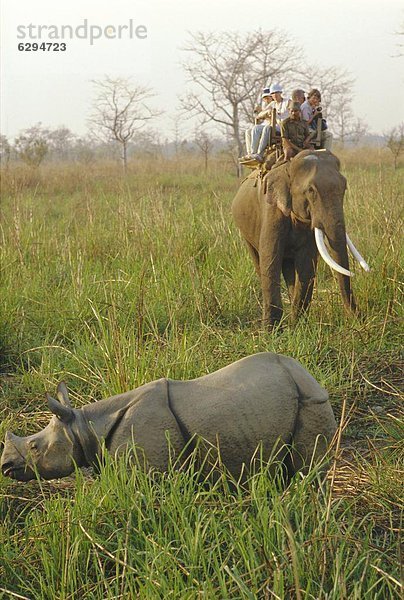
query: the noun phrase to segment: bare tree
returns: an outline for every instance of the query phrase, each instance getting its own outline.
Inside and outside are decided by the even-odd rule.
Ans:
[[[211,138],[206,131],[200,128],[196,128],[194,137],[194,141],[197,146],[201,151],[204,159],[204,170],[206,174],[208,168],[208,164],[209,156],[213,148],[213,142]]]
[[[89,119],[90,127],[95,134],[108,141],[114,140],[121,145],[123,166],[126,172],[127,166],[127,152],[129,143],[140,129],[151,119],[161,113],[151,108],[144,102],[154,96],[151,88],[132,84],[129,79],[105,77],[103,81],[97,80],[93,81],[96,89],[96,96],[93,103],[93,111]]]
[[[328,127],[332,133],[335,140],[337,140],[343,145],[348,139],[358,141],[362,134],[366,133],[366,126],[360,121],[355,121],[355,117],[352,109],[353,88],[355,81],[351,74],[346,69],[342,69],[336,66],[323,66],[316,64],[308,64],[300,67],[300,72],[298,79],[300,86],[308,93],[311,89],[315,88],[319,90],[321,94],[321,104],[323,108],[323,115],[326,119]]]
[[[173,134],[173,138],[174,146],[175,156],[178,156],[179,151],[181,143],[181,126],[183,121],[183,117],[178,113],[170,117],[170,119],[172,122],[172,127],[170,128]]]
[[[394,169],[397,169],[398,161],[399,157],[404,151],[404,121],[397,126],[393,128],[387,133],[384,135],[385,139],[385,144],[387,148],[391,151],[393,155],[394,165]]]
[[[38,168],[48,153],[49,149],[49,130],[42,127],[42,123],[37,123],[37,124],[22,131],[19,136],[15,139],[14,148],[17,156],[24,162],[31,167]]]
[[[347,142],[352,142],[357,144],[360,140],[368,131],[368,125],[362,120],[356,117],[355,116],[350,102],[345,95],[338,94],[333,103],[334,114],[331,120],[332,129],[334,137],[343,145]]]
[[[366,134],[368,127],[362,120],[355,117],[352,107],[353,89],[355,81],[347,70],[339,68],[335,66],[327,67],[323,67],[314,64],[306,67],[299,73],[299,83],[307,92],[312,88],[316,88],[320,90],[322,97],[322,104],[325,109],[325,114],[329,125],[333,132],[335,138],[343,144],[348,141],[356,143]]]
[[[134,152],[141,152],[151,157],[162,157],[162,144],[159,131],[147,128],[139,132],[136,138],[136,142],[132,145]]]
[[[9,163],[11,154],[11,146],[6,135],[0,134],[0,161],[1,165],[3,165],[7,167]]]
[[[300,84],[306,92],[313,88],[319,89],[322,96],[322,103],[326,107],[328,119],[332,119],[340,109],[339,103],[341,97],[344,98],[346,103],[350,104],[350,95],[352,94],[353,86],[355,81],[347,70],[333,66],[329,67],[324,67],[317,64],[312,64],[306,66],[300,70],[298,77]]]
[[[348,140],[357,145],[369,132],[369,127],[367,123],[360,118],[356,118],[351,122]]]
[[[190,42],[182,49],[190,55],[190,59],[183,65],[193,89],[182,100],[182,105],[185,110],[194,115],[202,116],[202,124],[212,121],[224,128],[236,147],[239,156],[243,153],[242,131],[248,122],[252,121],[254,108],[263,87],[279,80],[284,84],[288,83],[301,57],[301,51],[296,49],[286,35],[274,30],[268,31],[259,30],[243,35],[235,32],[207,33],[198,32],[191,35]]]
[[[96,158],[96,150],[93,144],[89,140],[81,138],[77,138],[75,142],[74,151],[73,149],[75,160],[88,167],[94,163]]]
[[[54,157],[58,160],[67,160],[71,155],[75,144],[76,136],[67,128],[62,126],[50,131],[49,130],[48,139],[49,147],[50,151]]]

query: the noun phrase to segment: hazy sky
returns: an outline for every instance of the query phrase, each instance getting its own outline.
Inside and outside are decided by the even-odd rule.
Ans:
[[[259,29],[280,29],[304,49],[308,62],[328,66],[335,65],[349,70],[355,79],[353,106],[356,115],[366,121],[373,132],[383,132],[404,120],[404,59],[396,57],[399,53],[398,45],[404,38],[396,35],[404,22],[403,0],[287,0],[283,3],[240,0],[96,0],[1,0],[2,31],[1,48],[1,132],[12,137],[20,130],[40,121],[45,125],[53,127],[64,125],[81,135],[85,133],[92,93],[90,80],[104,75],[130,77],[154,88],[158,95],[153,103],[167,111],[158,122],[168,138],[173,127],[170,119],[178,105],[178,95],[185,90],[185,76],[180,64],[183,54],[179,49],[187,39],[188,32],[230,30],[243,32]],[[95,39],[91,45],[89,39],[66,39],[66,52],[21,52],[16,48],[19,42],[28,40],[29,29],[16,29],[30,25],[69,25],[75,28],[86,20],[88,25],[115,26],[128,25],[131,18],[134,28],[143,24],[148,30],[148,39]],[[17,38],[23,32],[28,36],[25,40]],[[120,35],[127,36],[128,30],[122,29]]]

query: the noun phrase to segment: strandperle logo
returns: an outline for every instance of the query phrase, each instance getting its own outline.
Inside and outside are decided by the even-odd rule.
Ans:
[[[88,19],[84,19],[82,23],[76,26],[68,25],[45,25],[39,24],[17,25],[17,35],[18,39],[41,40],[67,40],[78,39],[89,40],[92,46],[95,40],[104,38],[109,39],[137,39],[142,40],[147,39],[148,33],[147,27],[142,24],[136,25],[133,19],[129,19],[126,24],[112,25],[110,24],[102,26],[97,24],[89,24]]]

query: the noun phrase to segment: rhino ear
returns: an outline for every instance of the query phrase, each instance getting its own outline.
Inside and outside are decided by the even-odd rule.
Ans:
[[[290,216],[292,204],[290,189],[289,165],[284,163],[284,165],[273,168],[265,178],[265,191],[268,204],[276,206],[286,217]]]
[[[60,420],[66,423],[70,423],[73,418],[73,412],[72,408],[62,405],[59,401],[55,399],[47,393],[46,396],[48,406],[52,413],[56,415]]]
[[[57,389],[57,398],[61,404],[62,404],[67,407],[71,408],[71,404],[66,384],[63,381],[58,384]]]

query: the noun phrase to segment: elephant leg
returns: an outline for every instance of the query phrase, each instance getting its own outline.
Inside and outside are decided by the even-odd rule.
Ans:
[[[293,259],[284,259],[282,266],[282,271],[288,291],[289,297],[290,302],[292,302],[294,293],[295,283],[295,268]]]
[[[263,300],[263,324],[271,327],[281,321],[283,314],[281,295],[281,273],[283,249],[283,245],[279,239],[265,238],[261,238],[259,251],[260,263],[260,272]]]
[[[258,252],[252,244],[246,240],[245,240],[248,250],[253,261],[256,272],[258,275],[259,278],[260,276],[259,255],[259,253]]]
[[[297,319],[301,312],[308,310],[312,298],[317,262],[317,252],[310,252],[310,248],[304,248],[305,252],[298,255],[295,259],[295,267],[296,271],[295,280],[295,284],[291,310],[292,320]]]

